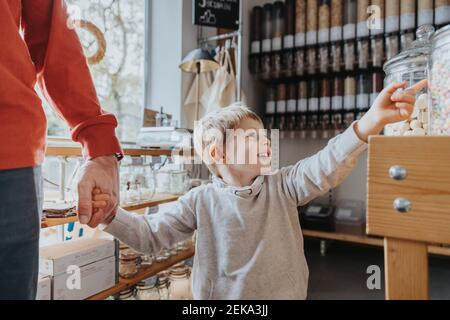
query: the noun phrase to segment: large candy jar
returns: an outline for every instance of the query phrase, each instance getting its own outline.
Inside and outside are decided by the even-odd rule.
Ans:
[[[384,66],[384,70],[386,74],[385,83],[385,87],[395,83],[405,81],[409,87],[427,78],[428,71],[428,61],[431,44],[430,39],[434,32],[433,26],[429,25],[422,25],[417,31],[417,40],[412,43],[410,47],[406,49],[390,60]],[[386,126],[384,134],[388,136],[423,136],[428,134],[429,130],[429,107],[427,90],[424,90],[418,93],[417,99],[412,116],[408,120]]]
[[[430,94],[431,114],[430,120],[431,124],[431,129],[430,134],[435,135],[450,135],[450,25],[439,30],[431,39],[432,43],[430,58],[429,85]]]

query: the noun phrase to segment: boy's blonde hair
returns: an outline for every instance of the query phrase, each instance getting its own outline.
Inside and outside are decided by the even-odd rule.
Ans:
[[[235,104],[220,110],[210,113],[196,123],[194,130],[194,145],[195,151],[212,173],[217,176],[219,175],[216,167],[209,154],[210,147],[214,144],[225,146],[227,129],[228,130],[236,129],[244,119],[252,119],[264,124],[260,117],[246,106],[240,103],[235,103]]]

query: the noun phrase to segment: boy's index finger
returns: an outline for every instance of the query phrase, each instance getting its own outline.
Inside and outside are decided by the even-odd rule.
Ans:
[[[423,80],[410,87],[407,89],[405,90],[409,90],[413,91],[414,95],[415,95],[420,91],[424,89],[428,86],[428,82],[425,78],[425,80]]]
[[[404,89],[405,88],[407,83],[405,81],[403,82],[395,83],[387,87],[387,91],[389,95],[393,95],[396,91],[400,89]]]

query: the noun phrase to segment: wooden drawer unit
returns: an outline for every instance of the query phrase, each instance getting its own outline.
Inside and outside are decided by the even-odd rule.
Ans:
[[[368,182],[368,233],[373,235],[433,243],[450,243],[450,138],[436,138],[432,137],[410,138],[373,137],[370,141],[369,153]],[[395,201],[400,207],[410,204],[410,211],[406,212],[396,210],[394,205]]]
[[[367,229],[369,235],[381,236],[385,238],[384,245],[385,250],[386,294],[387,299],[428,299],[428,260],[427,245],[432,244],[450,244],[450,137],[371,137],[369,145]]]

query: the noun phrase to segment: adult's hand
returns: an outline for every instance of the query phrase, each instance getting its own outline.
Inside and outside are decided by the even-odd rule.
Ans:
[[[82,224],[87,224],[89,227],[94,228],[101,224],[112,220],[116,214],[119,202],[119,164],[115,156],[105,156],[86,161],[80,169],[78,176],[78,204],[77,208],[79,219]],[[93,211],[93,203],[92,194],[95,189],[100,189],[105,194],[109,194],[109,200],[107,206],[102,210]]]

